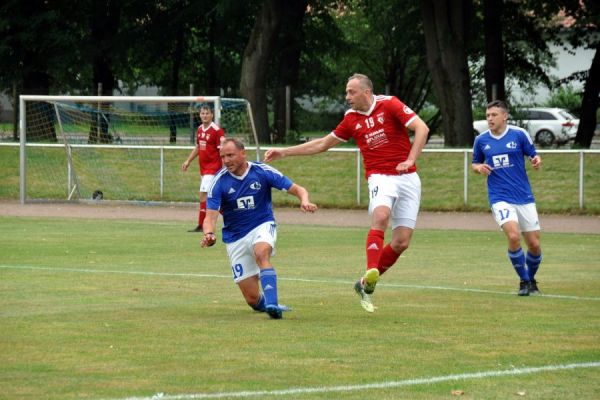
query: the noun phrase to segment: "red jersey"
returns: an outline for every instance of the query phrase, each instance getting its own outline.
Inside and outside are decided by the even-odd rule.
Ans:
[[[345,142],[353,137],[362,154],[367,179],[371,174],[397,175],[396,166],[407,159],[411,148],[411,144],[406,126],[410,124],[417,116],[411,109],[394,96],[375,95],[373,104],[367,112],[363,112],[351,109],[346,112],[344,118],[332,132],[335,137]],[[406,172],[410,173],[416,171],[415,165]]]
[[[225,134],[224,130],[213,122],[206,129],[202,123],[197,130],[197,138],[196,142],[198,149],[198,158],[201,175],[214,175],[222,166],[219,150],[221,145],[221,139]]]

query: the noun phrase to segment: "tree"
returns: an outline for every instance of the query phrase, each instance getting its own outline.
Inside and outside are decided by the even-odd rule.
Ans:
[[[504,53],[504,45],[502,36],[503,28],[502,18],[503,10],[503,0],[484,0],[484,23],[485,51],[484,74],[485,78],[486,96],[488,102],[498,99],[506,101],[505,80]]]
[[[277,42],[279,60],[279,64],[277,84],[275,88],[274,103],[274,142],[280,142],[284,141],[286,133],[287,111],[287,87],[290,91],[290,101],[293,103],[289,106],[293,108],[294,91],[298,78],[300,70],[300,58],[304,43],[303,24],[308,3],[308,0],[290,0],[283,11],[281,32]]]
[[[575,140],[575,147],[590,148],[591,144],[597,124],[597,112],[599,104],[600,84],[600,45],[596,44],[596,49],[594,57],[585,85],[584,93],[582,99],[580,115],[580,122]]]
[[[414,110],[418,112],[430,96],[431,78],[429,74],[423,67],[426,62],[426,52],[423,46],[423,25],[419,5],[411,0],[355,0],[351,9],[340,18],[340,23],[352,50],[349,56],[355,59],[355,71],[361,71],[370,76],[376,86],[380,87],[379,92],[397,96]],[[375,27],[378,35],[372,35]]]
[[[270,135],[267,108],[267,90],[266,85],[269,59],[271,55],[282,17],[283,5],[280,0],[265,0],[257,17],[243,56],[240,83],[240,92],[251,104],[254,121],[259,141],[265,143],[270,143]]]
[[[116,82],[113,61],[119,54],[115,54],[115,48],[117,48],[120,17],[120,10],[116,1],[91,1],[91,13],[89,14],[90,40],[92,71],[92,92],[101,84],[101,95],[112,96]],[[88,143],[112,143],[112,137],[109,131],[109,115],[108,111],[109,105],[105,103],[100,103],[97,110],[98,115],[91,119],[90,129],[88,139]]]
[[[65,34],[65,22],[58,11],[47,2],[36,0],[25,2],[14,0],[5,2],[0,8],[0,83],[2,88],[12,87],[16,83],[19,93],[28,94],[48,95],[55,81],[52,72],[55,68],[68,65],[70,58],[68,50],[71,46],[71,38]],[[39,116],[36,124],[28,124],[26,135],[28,141],[44,140],[55,141],[56,137],[55,125],[55,115],[51,106],[43,102],[27,102],[27,113],[35,112]],[[65,52],[65,57],[60,63],[56,59]]]
[[[583,2],[571,0],[562,0],[558,2],[564,7],[564,13],[570,20],[571,24],[565,30],[568,40],[573,47],[583,46],[595,50],[593,61],[586,75],[584,90],[580,113],[580,121],[573,147],[590,148],[597,123],[597,113],[599,104],[600,86],[600,35],[598,31],[600,23],[600,4],[591,1]]]
[[[466,50],[466,27],[470,13],[470,3],[465,0],[460,2],[448,1],[422,0],[421,4],[427,52],[427,64],[432,76],[434,91],[441,111],[442,123],[446,146],[471,146],[474,140],[472,122],[470,83]]]

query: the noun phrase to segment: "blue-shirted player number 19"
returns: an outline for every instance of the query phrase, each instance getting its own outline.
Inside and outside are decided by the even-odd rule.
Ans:
[[[242,276],[244,271],[242,264],[236,263],[238,264],[236,264],[232,266],[233,278],[236,279]]]

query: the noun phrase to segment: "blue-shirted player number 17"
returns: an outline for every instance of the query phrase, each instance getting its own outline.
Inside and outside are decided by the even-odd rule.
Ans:
[[[497,210],[498,213],[501,221],[502,221],[508,218],[510,213],[510,210],[508,209],[501,209]]]

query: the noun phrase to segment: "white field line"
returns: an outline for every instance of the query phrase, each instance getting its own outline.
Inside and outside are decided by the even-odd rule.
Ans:
[[[107,270],[80,268],[61,268],[34,266],[0,265],[0,269],[36,270],[56,272],[86,273],[97,274],[117,274],[136,275],[155,276],[178,277],[217,278],[228,279],[232,279],[230,275],[186,273],[169,273],[145,271],[131,271]],[[439,290],[478,293],[483,293],[507,295],[515,295],[515,292],[509,292],[470,288],[450,287],[430,285],[389,284],[388,284],[379,283],[378,287],[393,287],[414,289]],[[347,285],[352,285],[354,282],[333,279],[329,280],[323,279],[290,278],[282,277],[278,277],[279,280],[312,283],[331,283]],[[580,300],[600,301],[600,297],[590,297],[566,295],[544,294],[534,296],[539,297],[563,299]]]
[[[386,389],[410,386],[434,384],[441,382],[502,377],[566,370],[571,370],[583,368],[595,368],[600,367],[600,362],[575,363],[570,364],[515,368],[506,370],[496,370],[421,378],[357,385],[348,385],[295,388],[276,390],[248,391],[205,393],[171,395],[159,393],[149,397],[130,397],[118,400],[182,400],[256,397],[298,395],[316,393],[329,393],[352,392],[379,389]]]

